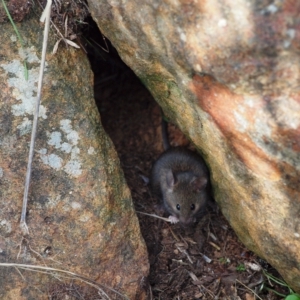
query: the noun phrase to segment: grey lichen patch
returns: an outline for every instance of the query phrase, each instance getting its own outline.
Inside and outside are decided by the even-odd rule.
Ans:
[[[64,168],[65,172],[72,176],[76,177],[80,175],[82,173],[81,168],[81,164],[79,160],[73,159],[68,161]]]
[[[19,103],[12,105],[11,111],[14,116],[20,116],[24,117],[23,122],[20,126],[22,128],[28,128],[28,119],[24,116],[33,115],[35,110],[36,97],[37,85],[39,74],[39,67],[40,61],[37,57],[35,47],[23,49],[25,50],[20,49],[19,52],[20,57],[26,58],[27,62],[32,64],[32,68],[28,70],[28,80],[26,80],[24,71],[23,61],[14,59],[10,62],[6,64],[0,64],[0,66],[5,72],[8,77],[7,81],[9,88],[10,86],[13,90],[12,94]],[[39,111],[39,116],[45,119],[47,118],[46,113],[46,109],[42,104]]]
[[[88,150],[88,154],[91,155],[95,154],[95,150],[94,147],[90,147]]]
[[[79,221],[84,222],[84,223],[89,221],[90,220],[92,216],[91,213],[85,212],[83,213],[79,216]]]
[[[59,156],[55,154],[51,154],[47,155],[47,149],[41,149],[39,152],[43,163],[50,166],[52,168],[56,170],[58,170],[62,168],[63,163],[63,159],[59,157]]]
[[[16,35],[12,35],[10,38],[12,42],[16,42],[17,40],[17,36]]]
[[[57,149],[61,148],[61,136],[62,136],[61,132],[58,132],[57,131],[50,133],[49,136],[48,144],[51,145],[52,145]]]
[[[61,120],[60,125],[61,130],[65,132],[67,134],[67,138],[72,145],[77,145],[79,138],[78,133],[74,130],[72,128],[71,121],[67,119],[63,120]]]
[[[16,127],[19,129],[21,137],[23,135],[25,135],[31,132],[32,126],[32,121],[30,120],[26,117],[24,117],[23,120],[23,122],[19,125]]]
[[[0,232],[1,232],[3,236],[5,236],[11,233],[12,231],[12,226],[10,222],[4,219],[0,221]]]
[[[43,148],[39,150],[41,160],[45,164],[56,170],[64,170],[68,174],[73,177],[77,177],[81,175],[82,171],[81,166],[82,165],[81,160],[79,156],[80,150],[77,146],[79,139],[79,135],[77,131],[73,130],[71,123],[71,120],[65,119],[60,121],[60,131],[47,132],[49,138],[47,142],[48,145],[52,146],[60,152],[61,152],[61,155],[53,153],[48,154],[48,150]],[[69,160],[65,162],[62,157],[64,153],[67,154],[71,154]],[[64,138],[66,141],[62,142]]]
[[[73,200],[70,204],[72,208],[72,209],[77,210],[81,209],[82,207],[81,203],[74,201]]]

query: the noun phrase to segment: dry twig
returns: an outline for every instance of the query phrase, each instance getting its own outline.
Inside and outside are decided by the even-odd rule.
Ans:
[[[138,211],[135,211],[138,213],[149,216],[163,220],[167,222],[173,223],[172,222],[169,218],[167,218],[161,217],[155,214],[150,214]]]
[[[129,299],[124,295],[123,295],[114,289],[98,283],[90,279],[78,274],[65,270],[53,268],[45,266],[21,264],[13,263],[0,263],[0,267],[13,267],[18,269],[22,269],[30,271],[33,271],[45,274],[54,276],[56,278],[62,277],[66,279],[76,279],[81,281],[97,289],[107,297],[107,299],[111,299],[110,298],[103,290],[103,288],[107,289],[107,290],[111,291],[120,296],[124,299]],[[61,273],[65,275],[58,274]]]
[[[36,136],[38,120],[41,97],[42,84],[44,71],[46,57],[46,53],[48,38],[50,20],[52,0],[47,0],[47,4],[45,9],[41,17],[41,22],[45,22],[44,36],[43,43],[42,56],[41,60],[39,77],[38,86],[37,98],[33,123],[32,130],[30,146],[29,154],[25,184],[24,194],[23,199],[23,203],[21,215],[20,225],[22,230],[24,234],[30,234],[26,222],[26,216],[28,197],[31,175],[32,163],[34,151],[34,147]]]

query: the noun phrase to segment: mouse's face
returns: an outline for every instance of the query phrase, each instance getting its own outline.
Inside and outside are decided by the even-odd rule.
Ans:
[[[190,225],[196,221],[197,217],[201,211],[201,209],[205,206],[207,197],[205,191],[199,192],[195,192],[187,190],[186,187],[179,187],[173,192],[167,193],[165,199],[165,204],[166,208],[171,215],[176,216],[183,225]]]
[[[176,178],[173,174],[173,178],[167,181],[168,188],[164,196],[164,203],[167,210],[171,215],[176,216],[179,220],[181,224],[186,225],[190,225],[194,223],[204,207],[207,201],[208,197],[206,187],[207,183],[207,179],[202,177],[189,176],[186,178]]]

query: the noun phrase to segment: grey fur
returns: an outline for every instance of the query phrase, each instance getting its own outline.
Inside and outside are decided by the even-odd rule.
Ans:
[[[164,152],[153,165],[150,181],[153,193],[162,199],[165,210],[173,216],[178,218],[183,225],[190,225],[198,220],[210,197],[209,188],[209,175],[208,170],[201,156],[185,148],[179,147],[171,148]]]

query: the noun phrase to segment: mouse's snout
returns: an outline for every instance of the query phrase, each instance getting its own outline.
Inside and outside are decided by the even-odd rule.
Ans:
[[[187,227],[193,225],[195,223],[196,219],[193,217],[187,217],[189,218],[183,217],[181,216],[179,219],[180,222],[183,227]]]

